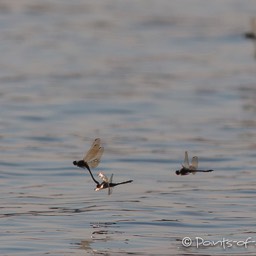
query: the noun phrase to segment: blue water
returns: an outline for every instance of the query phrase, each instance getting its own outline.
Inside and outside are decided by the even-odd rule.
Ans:
[[[250,18],[256,14],[255,1],[234,0],[210,1],[197,0],[123,1],[61,1],[3,0],[0,5],[0,37],[1,41],[0,76],[0,157],[0,243],[1,255],[129,255],[255,255],[256,241],[247,247],[237,245],[234,241],[256,240],[255,226],[256,144],[256,78],[253,42],[242,37],[250,28]],[[89,173],[72,165],[72,161],[81,159],[96,137],[101,138],[105,151],[99,166],[93,171],[95,175],[102,170],[108,177],[113,173],[115,182],[133,179],[133,183],[114,188],[112,196],[108,196],[106,190],[95,192]],[[198,155],[200,169],[214,169],[214,172],[181,177],[175,175],[175,170],[180,169],[186,149],[190,156]],[[233,241],[232,247],[202,245],[198,249],[195,242],[197,237],[214,242],[226,239]],[[181,240],[189,236],[193,241],[192,246],[184,247]]]

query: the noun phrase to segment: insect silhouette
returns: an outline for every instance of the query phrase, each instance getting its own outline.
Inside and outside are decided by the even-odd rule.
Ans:
[[[101,157],[104,151],[104,147],[101,147],[100,144],[100,138],[96,138],[91,146],[91,147],[82,160],[77,161],[73,161],[73,163],[74,165],[84,169],[86,168],[89,172],[92,179],[97,185],[101,185],[100,184],[93,176],[90,168],[96,168],[100,162]]]
[[[196,156],[193,157],[191,163],[191,165],[189,165],[188,153],[189,152],[185,151],[184,164],[183,162],[182,167],[181,169],[176,171],[176,174],[179,175],[186,175],[191,174],[189,173],[196,174],[198,172],[211,172],[214,170],[198,170],[198,157]]]
[[[245,33],[245,38],[249,39],[253,42],[254,46],[254,57],[256,60],[256,17],[253,17],[251,20],[251,31]]]
[[[251,18],[251,31],[249,31],[244,34],[245,38],[250,39],[256,39],[256,17],[252,17],[254,18]]]
[[[112,182],[113,178],[113,174],[111,175],[109,179],[108,179],[106,175],[101,172],[97,175],[103,180],[102,183],[97,185],[95,189],[95,191],[100,191],[98,190],[106,189],[107,187],[108,191],[108,195],[110,195],[112,192],[112,188],[116,186],[129,183],[133,182],[133,180],[130,180],[118,183],[114,183]]]

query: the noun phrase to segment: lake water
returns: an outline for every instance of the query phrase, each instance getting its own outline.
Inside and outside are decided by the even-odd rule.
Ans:
[[[256,66],[253,42],[243,38],[243,33],[250,30],[250,18],[256,14],[255,0],[218,0],[214,1],[194,0],[125,1],[106,0],[85,1],[3,0],[0,4],[0,37],[1,41],[0,76],[0,106],[1,110],[0,127],[1,152],[0,165],[0,248],[2,256],[62,255],[256,255],[256,221]],[[92,172],[96,175],[102,170],[108,177],[114,172],[114,182],[134,179],[133,183],[116,187],[110,197],[105,189],[96,193],[88,172],[73,166],[72,161],[81,159],[96,137],[101,138],[105,151],[99,166]],[[200,168],[215,170],[211,173],[183,176],[177,176],[174,171],[181,167],[186,149],[190,157],[198,155]],[[192,246],[184,247],[181,240],[186,236],[193,240]],[[197,248],[196,240],[201,243],[204,238],[204,243]],[[245,241],[251,241],[246,249]],[[224,240],[229,242],[213,244]]]

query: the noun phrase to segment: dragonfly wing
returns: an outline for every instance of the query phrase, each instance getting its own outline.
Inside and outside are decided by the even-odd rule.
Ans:
[[[108,187],[108,195],[111,195],[112,193],[113,188],[109,186]],[[111,176],[109,180],[108,185],[111,183],[112,183],[113,178],[113,174],[111,174]]]
[[[90,167],[95,168],[97,167],[100,162],[101,157],[104,151],[104,147],[100,147],[97,152],[95,156],[87,162]]]
[[[190,169],[195,170],[197,170],[198,166],[198,157],[196,156],[195,155],[192,159],[191,166],[190,164]]]
[[[107,176],[101,172],[98,174],[98,177],[102,179],[103,181],[108,183],[109,182]]]
[[[99,150],[100,146],[100,138],[96,138],[98,139],[95,139],[91,147],[83,159],[85,162],[89,162],[91,159],[95,157]]]
[[[184,162],[182,166],[188,169],[189,169],[189,162],[188,157],[188,153],[186,150],[185,153]]]

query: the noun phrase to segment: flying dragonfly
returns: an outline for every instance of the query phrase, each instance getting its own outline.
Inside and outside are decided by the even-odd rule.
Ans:
[[[252,40],[254,45],[254,57],[256,60],[256,17],[253,17],[251,20],[251,31],[245,33],[245,38]]]
[[[73,164],[81,168],[86,168],[89,172],[92,179],[97,185],[101,185],[100,184],[94,177],[91,172],[90,168],[96,168],[100,162],[100,159],[104,151],[104,147],[101,147],[100,144],[100,138],[96,138],[93,143],[91,147],[82,160],[77,161],[73,161]]]
[[[251,31],[246,32],[244,36],[246,37],[244,38],[251,39],[256,39],[256,17],[252,17],[254,18],[251,18]]]
[[[185,151],[185,155],[184,162],[181,169],[176,171],[176,174],[179,175],[187,175],[191,173],[196,174],[194,173],[201,172],[211,172],[214,170],[198,170],[198,157],[196,156],[193,157],[191,161],[191,165],[189,165],[188,153],[189,152]]]
[[[112,188],[118,185],[120,185],[130,183],[134,181],[132,180],[130,180],[118,183],[114,183],[112,182],[113,178],[113,174],[111,175],[109,179],[108,178],[106,175],[101,172],[98,174],[99,178],[101,178],[103,180],[102,183],[97,185],[95,189],[95,191],[100,191],[98,190],[106,189],[107,187],[108,191],[108,195],[110,195],[112,192]]]

